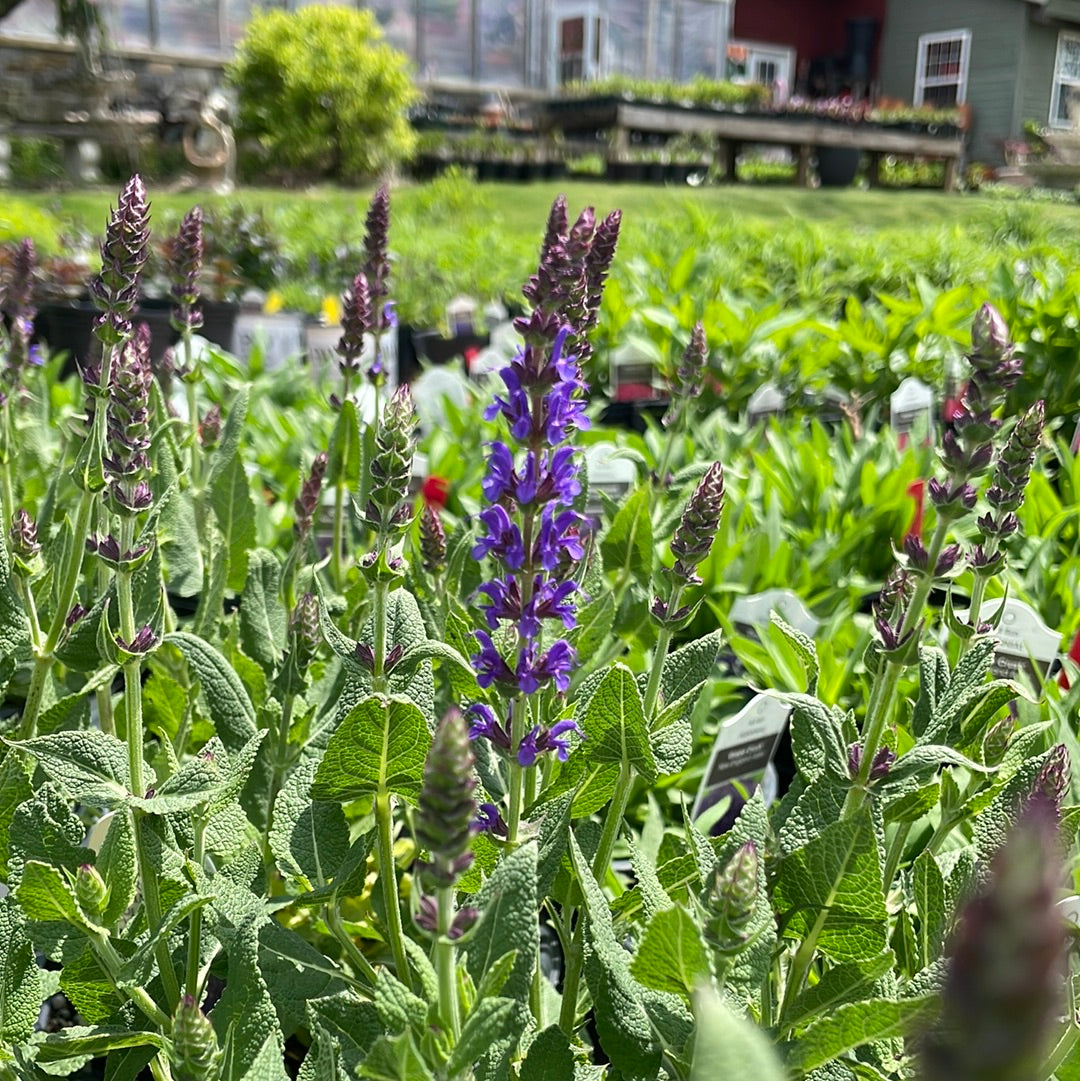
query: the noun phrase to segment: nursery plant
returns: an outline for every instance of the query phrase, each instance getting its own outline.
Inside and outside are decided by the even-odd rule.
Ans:
[[[781,513],[810,535],[814,505],[792,483],[800,468],[766,439],[738,460],[762,477],[732,476],[694,440],[710,342],[697,324],[680,352],[665,433],[624,449],[643,472],[623,498],[589,502],[587,371],[622,219],[553,203],[517,327],[522,342],[485,407],[480,497],[413,493],[416,418],[408,387],[388,388],[383,344],[394,318],[388,193],[381,188],[367,213],[363,253],[343,295],[339,370],[318,409],[306,397],[298,420],[277,384],[255,410],[241,371],[198,344],[203,217],[192,209],[168,248],[178,345],[169,367],[153,371],[145,332],[130,322],[150,239],[150,205],[138,176],[125,185],[106,228],[94,282],[100,360],[82,369],[82,404],[66,408],[49,360],[31,351],[33,245],[19,247],[4,279],[0,489],[7,535],[0,547],[0,682],[6,694],[0,782],[0,1074],[14,1080],[73,1074],[100,1059],[107,1079],[388,1079],[737,1078],[1070,1078],[1080,1062],[1064,898],[1078,820],[1061,732],[1074,718],[991,670],[997,637],[983,601],[1007,579],[1030,473],[1039,470],[1045,410],[1005,411],[1023,362],[995,308],[979,308],[966,350],[965,389],[927,485],[926,523],[899,542],[859,653],[840,659],[774,616],[794,687],[758,687],[789,705],[796,780],[772,806],[750,781],[731,794],[723,833],[695,820],[684,780],[713,737],[726,548],[744,527],[779,539]],[[875,496],[865,460],[842,479],[822,468],[820,502],[839,508],[827,528],[841,531],[856,491]],[[267,523],[253,496],[274,492],[277,468],[295,440],[311,452],[294,469],[289,517]],[[949,591],[959,574],[969,586],[965,613]],[[746,511],[766,487],[775,509]],[[838,670],[846,698],[822,687]]]

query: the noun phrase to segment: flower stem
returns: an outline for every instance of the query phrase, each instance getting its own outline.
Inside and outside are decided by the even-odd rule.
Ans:
[[[568,1039],[573,1039],[577,1018],[577,1009],[578,995],[584,960],[584,918],[579,914],[573,937],[567,958],[567,966],[563,985],[562,1000],[559,1023],[561,1029]]]
[[[969,608],[969,624],[973,632],[972,637],[962,640],[960,644],[959,657],[963,657],[970,647],[980,622],[981,610],[988,582],[988,578],[982,575],[976,575],[974,580]],[[996,535],[988,538],[984,546],[987,557],[991,558],[996,555],[999,547],[999,539]]]
[[[437,927],[438,937],[435,944],[436,966],[439,988],[439,1007],[442,1021],[456,1042],[460,1032],[460,1010],[457,988],[455,946],[449,935],[454,917],[454,886],[442,886],[437,891],[438,918]]]
[[[337,910],[336,902],[324,907],[324,919],[328,928],[342,947],[346,955],[354,968],[370,986],[374,986],[377,979],[376,971],[365,956],[356,945],[345,926],[341,916]]]
[[[509,780],[509,802],[507,826],[507,844],[512,847],[517,846],[522,813],[524,769],[513,756],[508,762]],[[525,735],[527,724],[527,698],[523,695],[519,695],[513,699],[511,717],[511,747],[516,751]]]
[[[347,455],[347,448],[341,446],[338,450],[338,461],[334,464],[337,471],[334,490],[334,510],[331,561],[331,578],[336,589],[340,590],[344,588],[344,566],[343,562],[344,528],[345,480],[343,475],[345,462]],[[342,403],[349,399],[351,372],[347,367],[343,374]]]
[[[374,632],[373,652],[374,656],[372,684],[375,693],[385,693],[388,687],[388,677],[386,672],[388,600],[389,592],[389,583],[378,580],[375,585],[373,614]]]
[[[887,894],[895,876],[904,852],[905,847],[913,825],[911,822],[903,822],[898,825],[888,848],[883,877],[884,890]]]
[[[411,974],[403,942],[404,934],[401,916],[394,857],[392,798],[390,793],[380,790],[376,797],[375,807],[378,878],[382,889],[391,949],[398,978],[405,986],[411,986]]]
[[[200,999],[200,958],[202,911],[200,907],[191,912],[189,929],[185,993],[198,1003]],[[194,843],[192,853],[192,862],[201,868],[203,863],[206,822],[201,819],[194,822]]]
[[[663,666],[666,660],[672,637],[672,629],[664,624],[659,632],[644,700],[644,712],[647,722],[651,722],[658,703]],[[683,591],[683,585],[674,584],[668,602],[668,613],[676,613]]]

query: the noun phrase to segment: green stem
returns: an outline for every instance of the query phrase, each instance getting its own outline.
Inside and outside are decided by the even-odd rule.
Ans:
[[[948,535],[950,523],[946,517],[939,517],[927,551],[927,569],[918,582],[900,628],[900,637],[916,628],[921,620],[926,603],[934,581],[934,571]]]
[[[633,786],[633,773],[628,762],[624,759],[621,764],[614,794],[607,811],[599,845],[592,864],[593,873],[599,883],[604,884]]]
[[[332,550],[331,555],[331,578],[336,589],[340,590],[344,589],[344,566],[343,562],[344,528],[345,480],[343,476],[344,466],[348,451],[348,447],[340,447],[339,451],[338,476],[335,482]],[[350,388],[351,372],[347,367],[343,374],[342,402],[348,399]]]
[[[405,986],[411,986],[411,973],[403,943],[404,935],[402,923],[394,857],[392,797],[389,792],[381,791],[377,794],[375,807],[378,878],[382,889],[391,949],[398,978]]]
[[[168,1032],[171,1027],[170,1017],[164,1013],[144,989],[127,984],[122,989],[118,988],[125,995],[155,1024],[164,1032]],[[123,965],[123,960],[116,951],[106,934],[102,932],[92,936],[91,941],[93,949],[110,981],[116,986],[117,977]]]
[[[274,807],[277,796],[281,788],[288,759],[287,752],[295,698],[295,694],[287,694],[282,704],[282,713],[278,726],[273,754],[273,767],[269,789],[266,822],[263,847],[266,868],[268,877],[274,869],[274,861],[270,844],[270,835],[273,827]]]
[[[200,989],[200,959],[202,911],[200,907],[191,912],[187,957],[185,994],[199,1003],[201,998]],[[203,864],[206,821],[199,818],[194,824],[194,843],[191,860],[201,869]]]
[[[131,789],[137,796],[147,791],[144,775],[141,659],[137,657],[123,664],[125,721]],[[134,838],[145,912],[149,931],[153,933],[161,924],[162,913],[157,870],[151,865],[142,834],[146,816],[136,809],[133,813]],[[126,567],[117,572],[117,593],[122,637],[130,644],[136,636],[132,590],[133,572]],[[158,941],[155,951],[170,1013],[174,1011],[180,999],[180,989],[166,939]],[[120,551],[125,552],[133,548],[135,522],[129,518],[123,518],[120,530]]]
[[[374,658],[372,682],[373,690],[377,693],[385,693],[388,687],[388,677],[386,672],[388,603],[389,583],[382,581],[376,581],[375,588],[373,617],[374,627],[374,635],[373,650]]]
[[[524,770],[515,758],[511,758],[508,763],[509,779],[509,803],[507,825],[507,844],[512,847],[517,845],[523,808],[523,778]],[[525,735],[527,726],[527,701],[524,695],[519,695],[513,700],[511,715],[511,747],[516,751]]]
[[[656,483],[662,488],[667,484],[665,479],[673,448],[676,438],[681,437],[683,433],[683,420],[686,413],[687,399],[683,398],[677,408],[677,412],[672,424],[668,431],[660,464],[656,473]]]
[[[791,1006],[803,987],[816,953],[816,944],[827,920],[832,900],[835,895],[835,886],[827,904],[822,907],[810,932],[802,942],[794,958],[790,969],[781,1010],[781,1019],[787,1016]]]
[[[1037,1075],[1034,1081],[1046,1081],[1053,1076],[1070,1055],[1080,1038],[1080,1027],[1078,1027],[1074,1018]]]
[[[977,574],[974,579],[969,610],[969,624],[973,631],[972,637],[962,640],[960,644],[959,657],[963,657],[972,643],[980,621],[981,610],[989,580],[986,576]],[[999,539],[996,535],[988,538],[984,547],[987,557],[991,558],[997,553],[999,545]]]
[[[573,1039],[577,1020],[578,995],[584,960],[584,919],[579,915],[567,959],[567,966],[563,986],[562,999],[559,1023],[561,1029],[568,1039]]]
[[[324,919],[328,928],[342,947],[345,954],[355,969],[370,986],[374,987],[377,980],[377,973],[369,961],[356,945],[345,926],[341,916],[333,903],[324,907]]]
[[[460,1009],[458,997],[455,946],[453,940],[449,937],[454,917],[454,886],[444,886],[437,889],[437,939],[435,945],[435,957],[439,988],[439,1007],[441,1019],[456,1043],[461,1031]]]
[[[888,848],[883,877],[884,890],[887,894],[895,876],[904,852],[913,823],[909,822],[903,822],[898,825]]]
[[[36,727],[48,675],[54,660],[50,654],[35,657],[23,713],[19,735],[20,739],[26,740],[35,737]]]
[[[663,667],[666,660],[672,637],[672,629],[665,624],[660,630],[654,653],[644,700],[644,713],[647,721],[652,722],[658,701]],[[675,584],[672,588],[668,604],[668,613],[676,613],[683,591],[683,585]]]
[[[190,432],[189,480],[191,489],[196,492],[200,491],[202,481],[201,474],[202,458],[199,437],[199,421],[196,380],[193,373],[188,370],[185,379],[185,385],[189,418]],[[190,344],[187,348],[188,354],[186,365],[190,370]]]

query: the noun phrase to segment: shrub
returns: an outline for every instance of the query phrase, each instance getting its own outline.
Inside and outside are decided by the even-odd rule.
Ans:
[[[405,113],[416,96],[405,55],[382,42],[382,33],[371,11],[335,6],[310,6],[294,12],[267,11],[253,17],[228,73],[239,94],[238,134],[256,138],[270,159],[286,169],[352,181],[375,176],[411,154],[415,141]]]

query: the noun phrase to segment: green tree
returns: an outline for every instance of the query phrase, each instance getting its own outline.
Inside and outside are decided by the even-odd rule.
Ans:
[[[268,11],[257,14],[249,24],[227,75],[239,94],[238,134],[256,137],[273,163],[304,173],[353,181],[375,176],[411,154],[415,140],[405,112],[417,96],[406,56],[383,42],[381,29],[370,11],[336,6],[308,6],[294,12]]]

